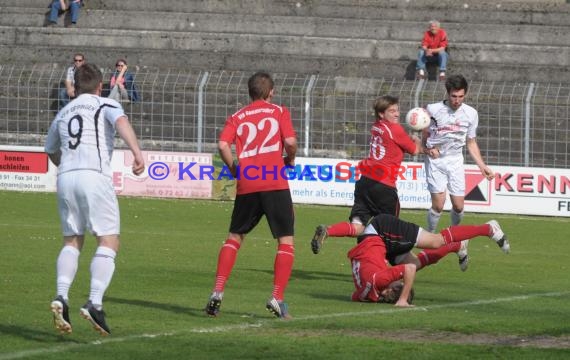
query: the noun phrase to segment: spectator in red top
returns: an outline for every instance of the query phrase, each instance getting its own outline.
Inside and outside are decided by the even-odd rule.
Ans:
[[[437,62],[440,72],[439,77],[440,81],[445,79],[446,68],[448,59],[447,46],[448,48],[448,38],[445,30],[440,27],[440,23],[433,19],[429,24],[429,29],[425,32],[418,55],[416,67],[418,78],[422,79],[426,77],[426,62]]]
[[[229,117],[221,133],[218,145],[220,155],[229,170],[237,179],[237,191],[228,236],[219,253],[214,289],[205,308],[206,313],[211,316],[217,316],[220,308],[225,286],[237,257],[237,253],[247,234],[257,225],[261,218],[265,215],[274,238],[279,240],[274,265],[274,286],[272,296],[265,306],[273,315],[285,319],[289,318],[287,304],[283,301],[285,289],[291,274],[294,257],[294,218],[292,200],[287,179],[283,168],[288,165],[293,166],[297,148],[296,134],[293,127],[289,110],[285,107],[272,104],[271,100],[274,94],[274,82],[269,74],[259,71],[248,80],[249,94],[252,102]],[[234,161],[231,147],[234,143],[238,161]],[[282,157],[285,149],[286,156]]]
[[[356,237],[363,231],[366,225],[371,218],[381,213],[399,216],[400,206],[396,185],[396,180],[405,153],[416,155],[421,151],[421,141],[416,135],[410,137],[400,123],[399,98],[385,94],[375,101],[374,110],[377,118],[371,128],[370,147],[368,156],[359,163],[358,169],[361,174],[360,178],[355,182],[354,202],[348,222],[341,222],[329,226],[323,225],[317,226],[311,245],[313,253],[318,254],[327,236],[338,237]]]

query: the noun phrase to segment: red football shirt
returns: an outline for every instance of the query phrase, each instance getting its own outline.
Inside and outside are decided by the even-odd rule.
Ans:
[[[228,118],[220,135],[220,140],[235,145],[239,169],[237,180],[237,195],[256,192],[289,189],[287,175],[284,170],[283,151],[283,139],[296,136],[292,123],[290,113],[286,107],[273,104],[263,100],[256,100],[238,111]]]
[[[369,301],[376,302],[378,301],[382,291],[394,281],[402,279],[405,271],[405,265],[397,265],[393,267],[388,266],[385,259],[386,253],[386,248],[382,239],[378,236],[372,236],[360,243],[349,251],[347,255],[351,261],[355,290],[352,296],[352,301]]]
[[[360,173],[365,176],[380,182],[388,186],[396,187],[396,181],[400,172],[401,163],[406,152],[412,154],[416,150],[416,145],[408,135],[403,127],[398,123],[392,123],[386,120],[377,120],[371,127],[370,149],[368,157],[362,160],[359,164]]]

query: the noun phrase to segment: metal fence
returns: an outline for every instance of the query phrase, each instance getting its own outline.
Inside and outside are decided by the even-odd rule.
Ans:
[[[377,96],[388,94],[399,96],[402,115],[412,107],[442,100],[445,96],[444,83],[429,81],[408,81],[396,79],[353,78],[300,74],[274,74],[276,86],[275,102],[289,107],[299,139],[300,155],[357,159],[366,155],[369,129],[374,119],[372,107]],[[247,81],[251,73],[218,71],[213,72],[176,70],[134,69],[135,82],[142,100],[123,105],[145,150],[215,152],[217,138],[226,118],[248,102]],[[570,86],[562,84],[471,82],[466,102],[479,110],[478,142],[487,164],[494,165],[569,168],[570,164]],[[42,145],[49,124],[58,110],[58,92],[63,80],[65,68],[60,65],[46,66],[11,66],[0,66],[0,136],[3,144],[24,145]],[[111,69],[103,69],[105,81],[110,78]]]

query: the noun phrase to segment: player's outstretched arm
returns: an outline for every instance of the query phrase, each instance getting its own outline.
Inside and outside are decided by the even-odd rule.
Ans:
[[[413,307],[414,305],[409,304],[408,301],[415,278],[416,270],[416,264],[406,264],[405,269],[403,281],[404,281],[404,286],[401,293],[399,298],[395,305],[395,306],[400,307]]]
[[[52,162],[54,164],[58,167],[61,161],[61,150],[58,149],[55,153],[48,153],[48,156]]]
[[[289,165],[294,166],[295,164],[295,160],[297,149],[297,142],[295,137],[289,137],[284,139],[284,148],[287,155],[284,161],[286,165]]]
[[[58,131],[57,123],[55,120],[50,126],[46,140],[45,150],[48,156],[53,163],[57,166],[59,166],[61,161],[61,155],[62,155],[60,147],[61,146],[61,142]]]
[[[231,173],[235,178],[237,169],[236,170],[237,162],[234,162],[231,146],[231,144],[225,141],[221,140],[218,143],[218,149],[220,156],[222,160],[230,170]]]
[[[133,154],[134,160],[132,167],[133,174],[140,175],[144,171],[145,167],[144,161],[141,150],[139,146],[137,138],[131,125],[126,116],[120,116],[117,120],[115,125],[116,129],[120,136],[125,142]]]
[[[494,172],[486,165],[480,152],[480,150],[476,141],[476,138],[467,138],[466,144],[468,151],[470,155],[475,162],[479,168],[482,174],[489,180],[494,179]]]

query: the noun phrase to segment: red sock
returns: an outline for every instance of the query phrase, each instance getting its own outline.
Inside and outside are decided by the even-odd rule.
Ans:
[[[328,236],[335,237],[344,237],[348,236],[350,237],[354,237],[357,235],[353,225],[351,223],[347,222],[341,222],[328,226],[327,229]]]
[[[448,244],[452,242],[458,242],[470,239],[479,236],[489,236],[491,232],[490,224],[484,224],[482,225],[461,225],[451,226],[445,229],[440,232],[444,238],[445,243]]]
[[[284,297],[284,293],[288,283],[292,270],[294,259],[294,246],[286,244],[279,244],[278,247],[274,265],[274,287],[272,296],[278,301],[282,301]]]
[[[451,252],[455,252],[459,251],[461,244],[460,242],[454,242],[449,244],[448,244],[436,249],[425,249],[418,254],[417,256],[421,264],[422,268],[429,265],[437,263],[440,259],[444,257]]]
[[[219,252],[217,268],[216,273],[216,280],[215,284],[214,291],[219,292],[223,292],[224,290],[225,284],[230,275],[234,265],[237,257],[237,253],[240,247],[240,243],[238,241],[231,239],[227,239],[222,247]]]

